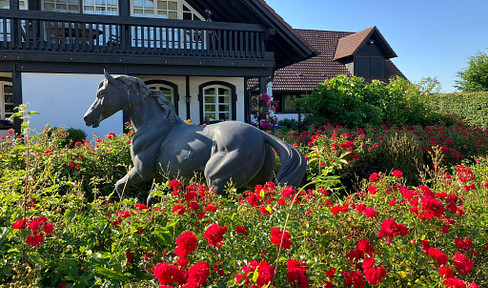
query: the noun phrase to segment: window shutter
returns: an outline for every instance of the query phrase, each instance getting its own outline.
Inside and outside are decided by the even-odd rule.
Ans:
[[[359,56],[356,58],[355,73],[356,71],[355,75],[358,76],[370,76],[370,57],[368,56]]]
[[[384,59],[383,57],[373,56],[375,57],[371,57],[371,76],[382,76],[384,75],[385,65]]]

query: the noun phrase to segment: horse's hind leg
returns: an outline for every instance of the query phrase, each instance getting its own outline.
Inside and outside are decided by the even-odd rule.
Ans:
[[[213,153],[210,158],[205,167],[204,174],[208,186],[214,188],[219,195],[225,195],[225,186],[231,179],[234,187],[238,188],[243,186],[256,176],[257,173],[263,165],[264,157],[264,148],[260,151],[253,151],[252,157],[250,157],[238,149],[231,151],[222,151]]]
[[[263,185],[267,182],[272,181],[275,175],[276,160],[273,148],[269,145],[266,145],[265,155],[263,164],[261,168],[255,177],[246,184],[246,187],[250,189],[254,189],[256,185],[261,184]]]
[[[125,176],[117,181],[115,185],[115,189],[121,199],[125,198],[124,197],[124,192],[128,185],[133,185],[138,183],[144,180],[141,175],[141,174],[137,172],[133,167]]]

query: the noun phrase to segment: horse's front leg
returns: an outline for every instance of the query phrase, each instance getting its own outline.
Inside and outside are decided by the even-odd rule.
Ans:
[[[136,184],[144,180],[144,179],[141,174],[136,169],[132,168],[125,176],[116,182],[115,187],[116,191],[121,199],[125,198],[124,197],[124,192],[127,186]]]

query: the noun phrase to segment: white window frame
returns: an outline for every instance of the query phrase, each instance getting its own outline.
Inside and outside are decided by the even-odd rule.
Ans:
[[[212,121],[231,120],[232,114],[232,88],[222,85],[216,84],[214,85],[207,86],[203,88],[203,117],[204,121]],[[214,97],[214,103],[206,103],[206,97]],[[219,101],[220,97],[227,97],[229,101],[220,103]],[[207,94],[208,89],[215,89],[215,95],[211,95]],[[224,89],[228,91],[227,95],[223,94],[219,94],[219,89]],[[207,111],[207,106],[213,106],[216,111]],[[219,105],[226,105],[228,106],[227,110],[221,110]],[[221,113],[226,113],[227,115],[224,120],[219,117]],[[215,118],[213,119],[207,118],[207,114],[214,114]]]
[[[143,7],[139,8],[144,12],[140,14],[145,16],[139,16],[139,12],[137,17],[145,17],[155,18],[170,19],[169,17],[163,18],[165,17],[159,17],[158,11],[158,1],[177,2],[177,10],[172,10],[166,9],[166,11],[177,12],[177,18],[170,18],[173,19],[183,19],[183,6],[185,6],[191,11],[192,15],[192,20],[196,20],[205,21],[205,18],[201,15],[187,3],[183,0],[154,0],[154,8],[147,8],[147,10],[153,10],[153,14],[148,14],[144,13],[145,9],[144,4],[144,0],[143,0]],[[131,16],[136,16],[134,5],[134,0],[130,1]]]
[[[168,85],[160,83],[153,83],[146,86],[154,90],[163,91],[165,97],[172,103],[173,103],[175,95],[175,93],[174,88]],[[170,94],[171,95],[167,95],[163,90],[167,90],[171,91]]]
[[[67,5],[67,11],[62,11],[62,12],[69,13],[80,13],[80,8],[81,4],[80,0],[76,0],[77,4],[69,2],[71,1],[69,0],[42,0],[41,3],[41,7],[42,11],[48,11],[45,9],[45,5],[48,4],[53,4],[54,6],[54,10],[50,10],[56,12],[61,12],[60,10],[57,10],[56,6],[59,5]],[[75,6],[76,4],[77,8],[75,12],[75,10],[70,10],[69,7],[71,6]]]
[[[6,113],[6,106],[7,104],[12,105],[14,104],[10,102],[6,103],[5,90],[5,86],[9,86],[12,87],[12,83],[7,81],[0,81],[0,118],[1,120],[5,120],[9,118],[13,112]],[[12,91],[12,95],[13,97],[13,93]]]
[[[83,13],[85,14],[106,15],[119,15],[119,1],[117,0],[111,0],[116,5],[110,4],[108,3],[110,0],[104,0],[104,4],[98,4],[97,0],[90,0],[94,2],[92,3],[86,4],[87,0],[83,0]],[[108,13],[109,9],[112,9],[115,8],[115,13]],[[87,7],[92,7],[94,11],[86,11]],[[104,13],[97,13],[97,8],[104,11]]]

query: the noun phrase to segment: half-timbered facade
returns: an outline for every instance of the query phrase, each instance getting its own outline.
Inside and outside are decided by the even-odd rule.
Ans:
[[[197,123],[231,120],[249,121],[249,95],[245,93],[247,80],[258,77],[260,90],[264,93],[266,78],[272,76],[275,70],[311,57],[314,51],[262,0],[33,0],[0,0],[0,119],[4,119],[11,115],[13,107],[21,103],[30,103],[27,108],[42,113],[31,122],[38,129],[48,123],[52,126],[64,126],[80,128],[90,132],[83,122],[83,114],[95,96],[97,85],[103,78],[103,69],[113,74],[125,74],[141,77],[150,87],[164,91],[174,104],[181,118],[190,118]],[[124,117],[120,114],[102,124],[100,132],[121,131]]]

